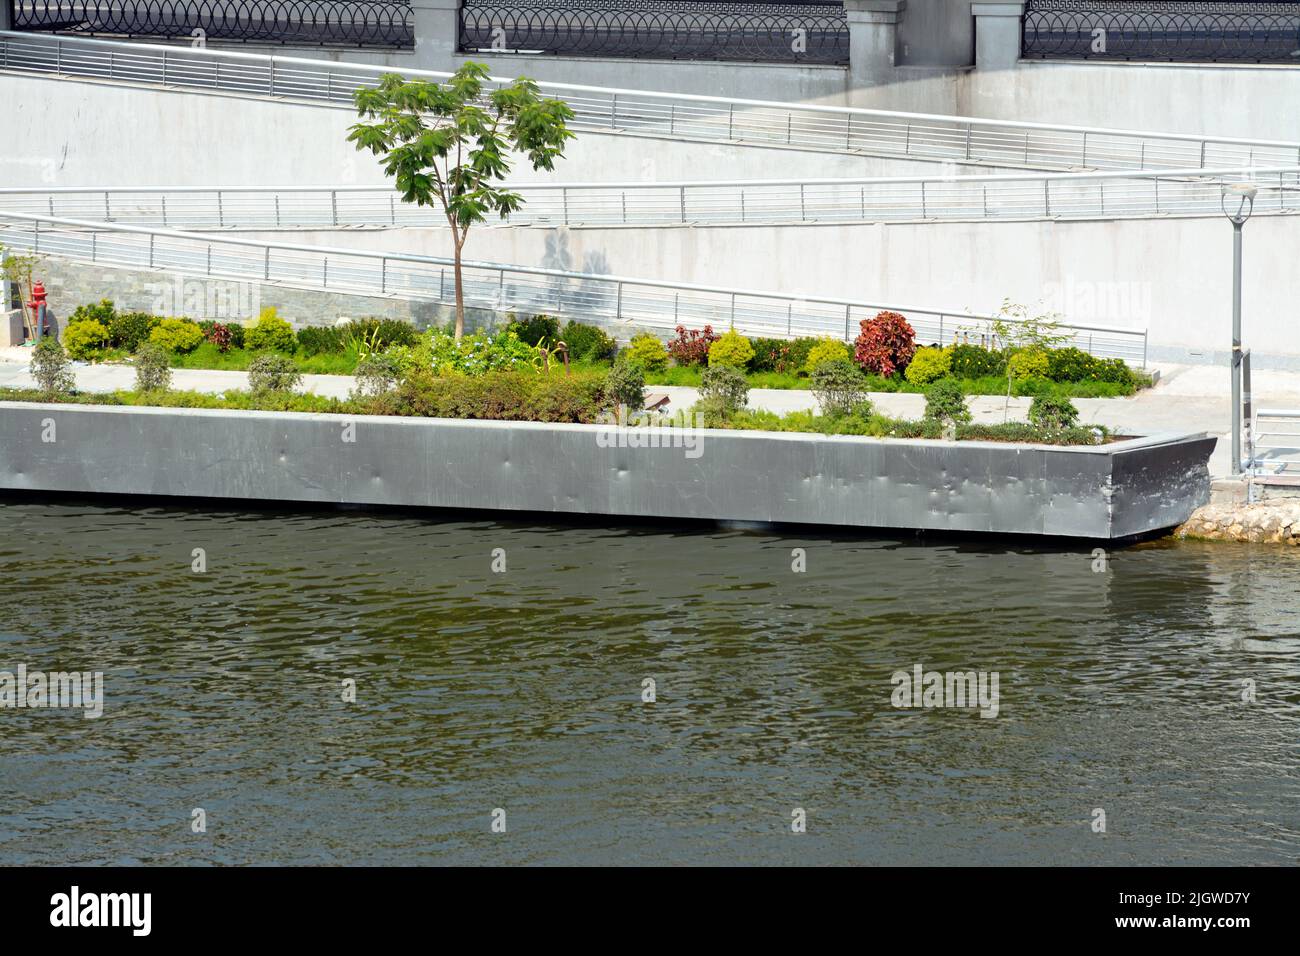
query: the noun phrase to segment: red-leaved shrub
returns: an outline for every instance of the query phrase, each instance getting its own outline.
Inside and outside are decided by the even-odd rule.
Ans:
[[[713,332],[711,325],[706,325],[703,330],[687,330],[684,326],[678,325],[675,330],[678,336],[667,344],[668,354],[681,366],[707,363],[710,345],[722,337]]]
[[[910,362],[916,350],[914,330],[903,315],[890,311],[881,311],[874,318],[860,321],[861,331],[855,342],[855,359],[866,371],[886,377],[902,372]]]
[[[214,323],[206,336],[208,341],[217,346],[218,350],[223,353],[228,352],[232,345],[233,334],[229,327],[221,323]]]

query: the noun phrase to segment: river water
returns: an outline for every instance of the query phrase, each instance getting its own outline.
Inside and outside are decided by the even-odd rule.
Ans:
[[[0,864],[513,863],[1103,864],[1300,863],[1300,554],[1272,547],[1156,542],[1096,555],[1091,545],[1039,547],[1022,540],[864,537],[704,526],[604,528],[350,511],[289,512],[0,500],[0,671],[102,671],[104,713],[96,720],[70,709],[0,709]],[[996,717],[968,707],[894,707],[892,675],[973,670],[999,679]]]

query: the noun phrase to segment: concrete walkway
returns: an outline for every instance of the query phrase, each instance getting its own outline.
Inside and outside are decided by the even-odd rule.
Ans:
[[[1227,368],[1215,366],[1155,365],[1161,374],[1159,385],[1130,398],[1074,400],[1085,421],[1104,425],[1122,434],[1146,434],[1162,431],[1204,431],[1222,439],[1210,461],[1212,475],[1221,476],[1229,473],[1230,388]],[[1252,381],[1256,408],[1300,407],[1300,372],[1256,371]],[[92,393],[133,388],[135,371],[128,366],[73,363],[78,388]],[[231,388],[245,388],[247,377],[244,372],[185,369],[173,369],[173,388],[217,394]],[[810,391],[755,389],[750,391],[750,407],[779,413],[816,407]],[[896,417],[917,418],[924,412],[924,397],[918,394],[874,393],[870,396],[879,411]],[[0,357],[0,386],[31,387],[24,350],[6,349]],[[326,396],[345,398],[354,385],[351,376],[305,375],[303,390]],[[996,423],[1004,420],[1004,399],[996,396],[974,396],[968,403],[977,422]],[[697,398],[697,389],[677,386],[651,386],[651,391],[669,394],[674,409],[688,408]],[[1006,415],[1012,420],[1023,420],[1030,403],[1028,398],[1011,398]]]

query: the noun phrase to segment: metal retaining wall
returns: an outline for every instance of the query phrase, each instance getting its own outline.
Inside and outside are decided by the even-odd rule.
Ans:
[[[601,426],[390,418],[207,410],[0,403],[0,489],[503,510],[520,512],[694,519],[1104,538],[1122,537],[1176,525],[1209,498],[1207,461],[1215,440],[1204,435],[1159,435],[1095,447],[1072,448],[721,431],[689,432],[678,447],[629,447],[628,437],[671,436],[672,430],[630,431]]]

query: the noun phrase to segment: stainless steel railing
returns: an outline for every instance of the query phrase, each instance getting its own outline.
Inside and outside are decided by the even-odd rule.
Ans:
[[[1263,166],[1280,167],[1300,164],[1300,143],[1049,124],[779,102],[540,82],[545,94],[562,98],[575,110],[577,128],[634,135],[843,152],[1044,169],[1147,169]],[[110,41],[7,31],[0,33],[0,69],[14,71],[282,99],[351,108],[351,95],[358,87],[373,86],[388,69],[370,65],[157,44]],[[442,80],[447,73],[405,69],[403,75]]]
[[[1221,215],[1221,182],[1248,178],[1261,188],[1254,207],[1257,214],[1300,211],[1300,169],[1221,169],[1154,172],[844,179],[541,184],[513,184],[526,204],[509,218],[512,224],[609,226],[720,225],[887,221],[1070,219]],[[298,186],[268,187],[176,186],[172,187],[108,187],[0,188],[0,209],[42,215],[189,229],[231,228],[244,229],[440,226],[445,223],[438,209],[405,204],[390,186]]]
[[[467,305],[495,311],[545,312],[621,328],[671,329],[678,325],[730,327],[751,336],[825,335],[850,340],[856,336],[859,322],[885,309],[904,313],[916,330],[918,341],[945,344],[972,337],[991,337],[996,316],[890,303],[809,296],[471,261],[463,264]],[[454,295],[452,261],[442,258],[248,239],[224,234],[202,233],[0,211],[0,240],[8,250],[138,269],[155,270],[364,295],[389,295],[451,303]],[[1147,331],[1092,325],[1067,324],[1074,345],[1100,356],[1118,357],[1145,367]]]

